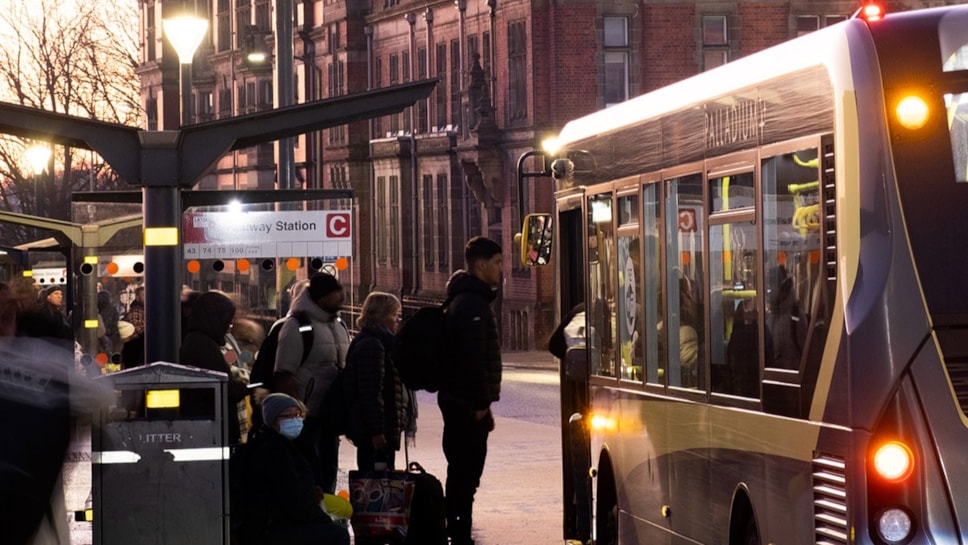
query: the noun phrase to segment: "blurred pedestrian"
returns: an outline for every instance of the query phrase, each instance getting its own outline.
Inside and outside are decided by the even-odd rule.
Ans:
[[[324,491],[316,484],[313,468],[293,443],[303,432],[306,407],[303,403],[286,394],[274,393],[264,398],[262,406],[264,423],[244,448],[247,450],[241,464],[243,491],[242,496],[243,524],[238,536],[241,545],[349,545],[349,531],[334,523],[321,507]]]
[[[450,302],[446,308],[447,331],[453,351],[448,368],[453,371],[444,378],[438,396],[438,402],[444,422],[442,444],[447,463],[446,495],[447,527],[453,545],[472,545],[472,506],[485,463],[488,435],[495,427],[490,405],[499,400],[502,374],[500,331],[491,305],[503,280],[503,261],[501,245],[491,239],[479,236],[471,239],[465,246],[465,270],[457,270],[448,281],[447,295]]]
[[[217,291],[209,291],[199,295],[194,301],[180,350],[179,359],[181,364],[222,372],[228,375],[227,397],[223,410],[228,420],[229,445],[238,445],[241,441],[240,422],[236,405],[245,398],[248,392],[247,383],[234,376],[230,365],[226,362],[222,349],[234,319],[236,306],[233,301],[224,293]],[[182,392],[183,400],[182,406],[183,414],[207,414],[212,411],[206,399],[189,390]]]
[[[111,361],[115,361],[115,353],[120,359],[121,341],[121,336],[119,330],[119,324],[120,318],[119,313],[114,303],[114,299],[110,292],[102,290],[97,293],[97,307],[99,319],[103,326],[103,332],[99,331],[98,346],[103,353],[107,354]]]
[[[145,286],[135,287],[134,296],[123,319],[134,327],[134,333],[131,338],[125,341],[122,351],[122,368],[125,369],[145,364]]]
[[[18,334],[22,336],[51,339],[57,341],[67,341],[61,344],[72,347],[73,335],[72,329],[68,323],[64,309],[64,299],[63,288],[58,285],[53,285],[39,292],[37,302],[24,311],[18,324]]]
[[[106,385],[88,380],[74,372],[73,352],[61,343],[23,336],[17,337],[17,316],[19,308],[12,290],[0,281],[0,374],[4,377],[0,391],[0,427],[7,438],[0,452],[0,525],[3,533],[3,543],[13,545],[65,545],[70,542],[62,476],[63,464],[71,436],[72,414],[89,413],[96,407],[106,407],[112,400],[112,392]]]
[[[327,493],[335,492],[338,468],[339,430],[332,418],[336,407],[326,407],[329,392],[345,364],[350,338],[347,328],[339,316],[344,299],[343,287],[334,276],[319,271],[310,280],[309,286],[294,298],[291,313],[303,313],[310,319],[313,335],[313,346],[305,359],[301,327],[298,320],[287,320],[280,331],[275,362],[274,389],[304,401],[308,409],[304,430],[296,444],[316,468],[317,481]]]
[[[385,464],[387,469],[394,469],[395,453],[401,447],[401,434],[408,428],[411,403],[409,394],[392,359],[394,335],[402,315],[402,307],[398,297],[386,292],[371,292],[364,301],[358,321],[359,332],[350,344],[343,383],[347,408],[347,438],[356,446],[358,470],[376,470],[376,464]]]

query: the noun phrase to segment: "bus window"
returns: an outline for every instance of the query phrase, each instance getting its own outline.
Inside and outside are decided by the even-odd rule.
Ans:
[[[763,344],[761,335],[757,294],[759,288],[758,273],[760,256],[755,225],[752,172],[709,179],[709,185],[714,210],[725,212],[747,209],[748,213],[738,216],[732,214],[718,221],[715,215],[710,217],[709,241],[710,255],[710,346],[713,392],[750,397],[758,397],[760,351]]]
[[[643,336],[646,371],[645,379],[650,383],[660,383],[660,366],[664,369],[662,354],[660,353],[659,332],[657,326],[661,320],[662,313],[660,288],[661,284],[660,234],[661,210],[658,192],[660,184],[652,184],[643,187],[643,256],[641,268],[643,292],[640,298],[642,309],[639,331]]]
[[[812,293],[820,274],[820,210],[818,152],[816,148],[801,150],[764,160],[762,164],[763,224],[766,321],[767,329],[771,336],[772,352],[766,352],[765,366],[798,370],[806,341],[808,304],[813,298]]]
[[[753,172],[725,176],[713,179],[710,184],[710,204],[712,213],[754,207],[754,181]]]
[[[588,221],[589,297],[586,307],[590,353],[591,374],[612,377],[617,377],[614,333],[616,317],[615,312],[615,239],[613,221],[612,194],[608,193],[588,197]]]
[[[968,182],[968,93],[947,93],[944,95],[956,177],[957,182]],[[965,26],[966,16],[962,15],[948,15],[939,25],[939,34],[944,72],[959,72],[968,70],[968,31]]]
[[[702,275],[704,218],[702,177],[699,173],[666,181],[666,207],[666,258],[668,265],[666,271],[667,317],[665,331],[667,342],[668,385],[688,388],[705,387],[704,380],[703,328],[704,302],[701,279]]]

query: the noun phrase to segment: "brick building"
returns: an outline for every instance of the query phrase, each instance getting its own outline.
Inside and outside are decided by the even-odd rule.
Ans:
[[[463,266],[462,247],[467,238],[481,233],[499,241],[505,249],[505,285],[500,302],[506,349],[540,348],[552,326],[553,287],[550,267],[532,271],[519,266],[512,236],[521,226],[517,180],[518,158],[558,131],[564,122],[847,17],[858,5],[852,2],[794,0],[762,2],[640,2],[613,0],[141,0],[143,42],[140,71],[147,129],[177,128],[180,118],[177,56],[163,37],[161,20],[187,10],[210,20],[209,31],[192,64],[192,122],[199,122],[269,109],[276,105],[344,95],[418,79],[440,78],[433,95],[401,113],[304,135],[294,143],[295,187],[354,189],[353,202],[326,202],[322,207],[353,209],[355,221],[354,253],[341,277],[357,306],[372,289],[398,293],[408,308],[442,300],[450,272]],[[228,154],[197,187],[208,189],[270,189],[276,187],[276,152],[271,143]],[[279,100],[275,69],[274,59],[250,60],[249,53],[272,52],[278,24],[274,11],[276,5],[293,5],[293,97]],[[525,210],[549,211],[551,201],[550,180],[534,176],[525,183]],[[249,272],[253,301],[275,298],[265,271]],[[217,272],[200,272],[200,288],[218,287],[219,275],[238,274],[229,267]],[[523,166],[532,171],[541,167],[530,160]]]

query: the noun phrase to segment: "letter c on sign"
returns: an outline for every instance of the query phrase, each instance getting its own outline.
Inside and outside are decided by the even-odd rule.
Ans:
[[[330,214],[326,223],[326,236],[329,238],[346,238],[350,237],[350,218],[349,214],[337,213],[335,214]]]

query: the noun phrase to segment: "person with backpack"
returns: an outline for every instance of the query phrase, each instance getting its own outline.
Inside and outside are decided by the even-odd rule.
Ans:
[[[296,444],[313,464],[317,482],[325,492],[334,493],[338,469],[338,456],[340,428],[335,415],[345,409],[332,402],[343,396],[329,395],[331,387],[339,381],[350,342],[348,329],[339,316],[344,299],[343,287],[335,277],[326,273],[318,272],[311,277],[309,286],[292,301],[292,315],[301,313],[309,318],[309,325],[302,325],[299,320],[286,320],[279,332],[273,379],[273,391],[287,394],[304,402],[307,407],[305,427]],[[308,331],[312,331],[312,344],[308,353],[304,353],[304,334]],[[341,386],[332,393],[342,393]]]
[[[263,401],[262,408],[264,424],[254,433],[250,441],[234,454],[232,462],[236,477],[234,496],[238,512],[233,514],[233,538],[241,545],[349,545],[350,541],[348,531],[335,523],[319,504],[324,494],[315,481],[313,469],[293,443],[303,432],[306,407],[299,401],[285,394],[275,393],[267,396]]]
[[[401,447],[401,435],[409,423],[410,400],[409,391],[403,384],[392,357],[395,331],[402,316],[402,307],[398,297],[386,292],[371,292],[364,300],[358,322],[359,332],[350,344],[343,384],[347,406],[347,438],[356,446],[358,470],[375,470],[377,463],[385,463],[387,469],[394,470],[395,452]]]
[[[491,305],[503,280],[503,261],[501,245],[491,239],[478,236],[469,240],[465,247],[466,270],[458,270],[449,279],[447,287],[448,304],[445,313],[451,351],[446,374],[438,394],[438,403],[444,422],[442,445],[447,462],[446,493],[447,526],[452,545],[474,545],[471,537],[473,500],[482,475],[486,456],[488,435],[495,427],[490,405],[499,400],[502,375],[500,331]]]

